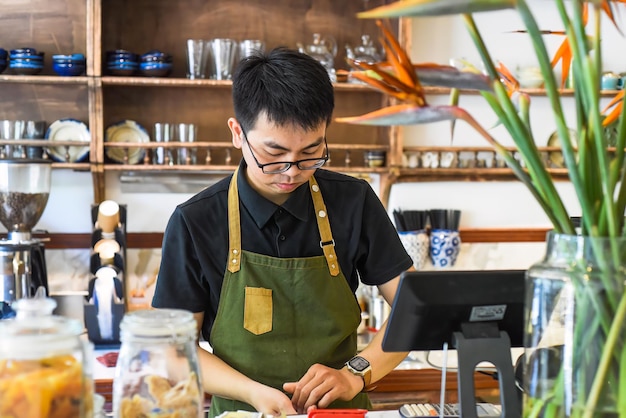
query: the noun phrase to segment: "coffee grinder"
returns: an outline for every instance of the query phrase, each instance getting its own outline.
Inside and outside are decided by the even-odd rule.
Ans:
[[[7,160],[0,160],[0,222],[8,230],[7,239],[0,239],[0,319],[13,316],[13,312],[10,307],[11,303],[19,299],[32,297],[38,288],[43,287],[48,294],[48,285],[43,240],[32,238],[32,230],[40,218],[47,204],[51,183],[51,162],[47,160]]]

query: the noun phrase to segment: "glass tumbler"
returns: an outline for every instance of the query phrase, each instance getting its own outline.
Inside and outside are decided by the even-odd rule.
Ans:
[[[133,416],[200,418],[204,416],[204,395],[201,385],[200,373],[196,348],[196,322],[191,312],[171,309],[137,310],[126,314],[121,322],[120,331],[121,346],[116,367],[113,389],[113,417],[122,418]]]

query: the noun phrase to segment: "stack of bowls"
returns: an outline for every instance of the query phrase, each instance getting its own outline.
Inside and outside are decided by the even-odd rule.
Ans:
[[[142,75],[153,77],[166,77],[171,73],[172,67],[172,55],[157,50],[153,50],[146,53],[141,56],[140,69]]]
[[[120,76],[128,76],[133,75],[135,71],[139,69],[139,58],[138,54],[125,50],[118,49],[113,51],[107,51],[106,56],[106,67],[109,74]]]
[[[37,52],[35,48],[18,48],[10,51],[9,66],[13,73],[19,75],[34,75],[40,73],[44,66],[44,52]]]
[[[8,54],[6,50],[2,48],[0,48],[0,73],[1,73],[6,69],[7,65],[7,58]]]
[[[61,76],[78,76],[84,73],[86,68],[86,60],[84,55],[80,53],[75,54],[61,55],[53,55],[52,58],[53,62],[52,67],[55,73]]]

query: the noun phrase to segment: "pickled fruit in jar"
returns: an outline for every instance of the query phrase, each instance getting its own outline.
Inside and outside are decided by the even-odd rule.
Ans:
[[[84,391],[82,377],[83,372],[82,366],[73,356],[63,355],[44,359],[32,360],[0,360],[0,417],[25,418],[60,418],[81,416],[82,399]]]
[[[80,338],[83,328],[76,320],[50,315],[56,304],[53,300],[45,298],[21,299],[12,304],[16,312],[16,319],[0,321],[0,372],[0,418],[75,418],[92,417],[93,387],[91,376],[85,369],[86,346]]]

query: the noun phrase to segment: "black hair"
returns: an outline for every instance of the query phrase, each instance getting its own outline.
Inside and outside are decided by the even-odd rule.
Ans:
[[[245,58],[237,65],[233,78],[233,99],[235,116],[245,131],[253,128],[260,114],[265,113],[268,120],[278,126],[295,125],[307,130],[313,130],[323,123],[327,125],[330,123],[334,107],[334,90],[327,71],[319,62],[310,56],[292,49],[281,47],[272,50],[268,53],[257,53]]]

